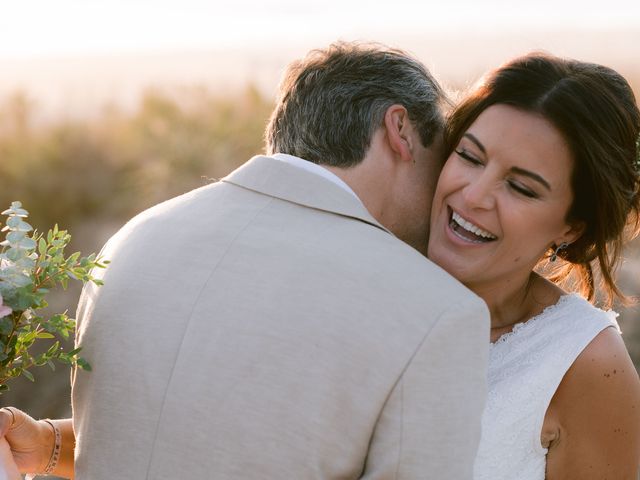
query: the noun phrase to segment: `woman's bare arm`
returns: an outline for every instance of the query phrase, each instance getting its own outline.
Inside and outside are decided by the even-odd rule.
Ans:
[[[619,334],[613,328],[607,328],[596,337],[578,357],[563,379],[551,403],[545,419],[545,429],[548,433],[551,425],[553,434],[547,457],[547,480],[566,480],[579,478],[583,480],[599,479],[636,480],[640,461],[640,380]]]

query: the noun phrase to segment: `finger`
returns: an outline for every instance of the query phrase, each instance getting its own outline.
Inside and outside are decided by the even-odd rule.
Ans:
[[[14,480],[21,478],[18,468],[13,457],[11,449],[5,438],[1,438],[0,441],[0,460],[2,463],[3,474],[4,478]]]
[[[8,431],[11,427],[15,421],[15,417],[14,413],[10,407],[4,407],[0,409],[0,436],[4,436]]]

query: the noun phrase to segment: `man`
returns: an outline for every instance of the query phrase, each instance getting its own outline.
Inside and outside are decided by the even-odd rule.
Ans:
[[[85,289],[79,308],[78,342],[94,371],[76,371],[73,381],[73,415],[77,441],[75,478],[96,480],[116,478],[315,479],[470,479],[484,401],[489,325],[485,304],[420,254],[426,252],[431,198],[442,162],[441,142],[443,93],[421,64],[396,50],[343,43],[311,53],[288,69],[266,135],[269,156],[257,156],[219,182],[161,204],[135,218],[110,240],[102,254],[112,262],[104,275],[105,287]]]

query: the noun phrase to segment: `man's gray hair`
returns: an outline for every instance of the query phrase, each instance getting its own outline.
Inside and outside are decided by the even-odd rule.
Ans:
[[[265,132],[268,154],[283,153],[294,155],[314,163],[345,168],[356,165],[363,160],[370,145],[373,134],[383,123],[385,113],[391,105],[400,104],[406,108],[410,119],[419,132],[423,145],[427,148],[443,130],[444,119],[441,108],[446,99],[444,92],[433,77],[421,63],[404,52],[378,45],[340,42],[321,50],[313,50],[302,59],[290,64],[281,83],[276,107]]]

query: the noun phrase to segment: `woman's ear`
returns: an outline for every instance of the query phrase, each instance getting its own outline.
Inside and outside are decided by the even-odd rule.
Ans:
[[[413,126],[409,118],[408,113],[405,107],[398,104],[394,104],[387,109],[384,116],[384,123],[390,148],[402,161],[413,161],[413,146],[414,136]]]
[[[586,228],[586,224],[582,221],[578,221],[567,224],[567,228],[563,236],[555,240],[555,245],[559,245],[563,243],[571,244],[580,238],[584,232]]]

